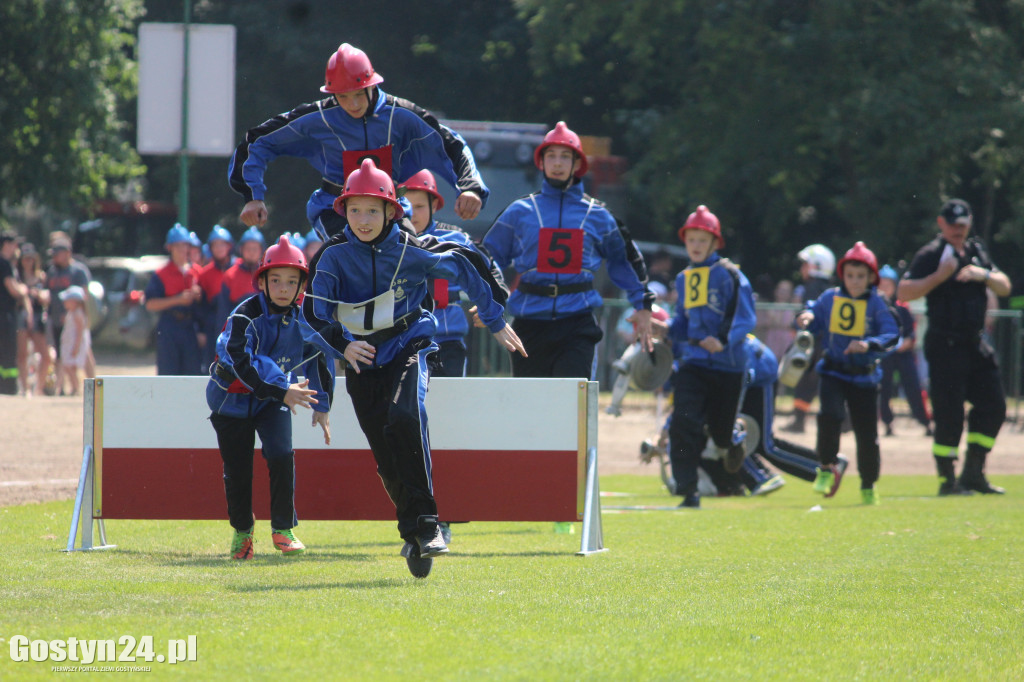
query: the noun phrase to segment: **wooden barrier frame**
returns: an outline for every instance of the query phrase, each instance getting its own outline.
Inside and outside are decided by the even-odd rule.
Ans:
[[[580,556],[603,551],[597,467],[597,383],[571,379],[432,378],[427,398],[435,496],[443,519],[454,521],[583,521]],[[67,551],[107,548],[104,519],[226,519],[221,461],[205,398],[206,377],[153,377],[107,376],[85,381],[83,461]],[[342,378],[338,379],[331,414],[332,446],[324,445],[321,429],[310,426],[310,412],[301,409],[293,422],[296,469],[296,507],[300,520],[394,520],[394,508],[382,487],[370,449],[357,423]],[[265,465],[254,462],[253,503],[257,518],[269,518],[269,484]],[[93,544],[93,520],[99,525],[100,545]],[[81,543],[74,546],[81,525]]]

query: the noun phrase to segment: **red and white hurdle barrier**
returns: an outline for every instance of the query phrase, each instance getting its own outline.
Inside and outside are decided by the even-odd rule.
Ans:
[[[603,550],[597,470],[597,383],[572,379],[432,378],[427,399],[435,494],[442,519],[465,521],[583,521],[580,555]],[[106,548],[104,519],[226,519],[222,465],[205,398],[206,377],[145,377],[109,376],[85,382],[85,439],[81,474],[67,550]],[[293,423],[296,472],[296,509],[301,520],[394,520],[394,509],[377,476],[374,458],[357,423],[342,378],[338,380],[331,415],[332,445],[324,445],[321,429],[310,427],[310,411],[300,410]],[[253,491],[256,518],[269,517],[267,467],[255,461]],[[93,544],[91,519],[99,523],[100,545]],[[80,524],[81,544],[74,546]]]

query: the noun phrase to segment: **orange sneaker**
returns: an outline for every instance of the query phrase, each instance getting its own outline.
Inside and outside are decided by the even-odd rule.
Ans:
[[[272,533],[272,539],[275,547],[279,550],[286,556],[303,553],[306,549],[303,543],[295,537],[292,529],[277,530],[273,528]]]

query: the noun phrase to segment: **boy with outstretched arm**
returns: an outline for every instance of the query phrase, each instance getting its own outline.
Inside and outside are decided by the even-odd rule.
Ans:
[[[821,411],[818,418],[817,451],[822,463],[814,483],[814,491],[831,498],[837,492],[842,474],[836,463],[843,421],[848,407],[857,447],[857,460],[861,483],[862,503],[876,506],[880,499],[874,487],[880,473],[880,452],[877,427],[878,393],[881,376],[880,360],[894,349],[899,339],[898,325],[886,302],[875,289],[879,279],[876,256],[859,240],[840,260],[837,268],[841,284],[824,292],[797,316],[796,324],[817,336],[824,353],[815,368],[821,378],[819,392]]]
[[[330,443],[329,411],[333,396],[334,360],[305,342],[301,330],[302,322],[297,306],[307,280],[308,270],[303,252],[282,236],[278,243],[267,250],[255,275],[260,292],[235,307],[217,341],[217,353],[207,388],[207,399],[224,467],[224,484],[230,522],[235,531],[231,548],[232,559],[252,559],[254,520],[252,505],[252,483],[255,437],[258,432],[269,473],[272,537],[275,548],[288,557],[305,552],[305,547],[292,530],[297,524],[294,500],[295,481],[292,418],[297,406],[313,409],[312,425],[322,427],[326,444]],[[298,381],[293,372],[301,368],[306,380]]]
[[[397,511],[398,530],[405,543],[401,551],[416,578],[428,575],[433,557],[449,552],[438,525],[437,506],[433,493],[429,440],[424,402],[429,378],[427,356],[437,351],[435,318],[425,307],[429,279],[443,279],[457,283],[478,306],[480,318],[505,348],[525,354],[521,341],[503,319],[504,290],[489,275],[487,263],[476,252],[454,245],[423,241],[398,227],[403,213],[390,176],[367,158],[348,178],[334,208],[347,219],[342,231],[326,241],[311,265],[310,288],[303,305],[303,314],[313,330],[308,339],[327,351],[343,355],[346,365],[346,389],[351,397],[356,416],[373,453],[382,482]]]

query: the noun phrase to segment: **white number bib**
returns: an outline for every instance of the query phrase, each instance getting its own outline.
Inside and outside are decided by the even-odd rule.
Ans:
[[[334,317],[347,329],[353,334],[362,336],[394,326],[395,292],[391,288],[383,293],[369,300],[354,304],[338,301]]]

